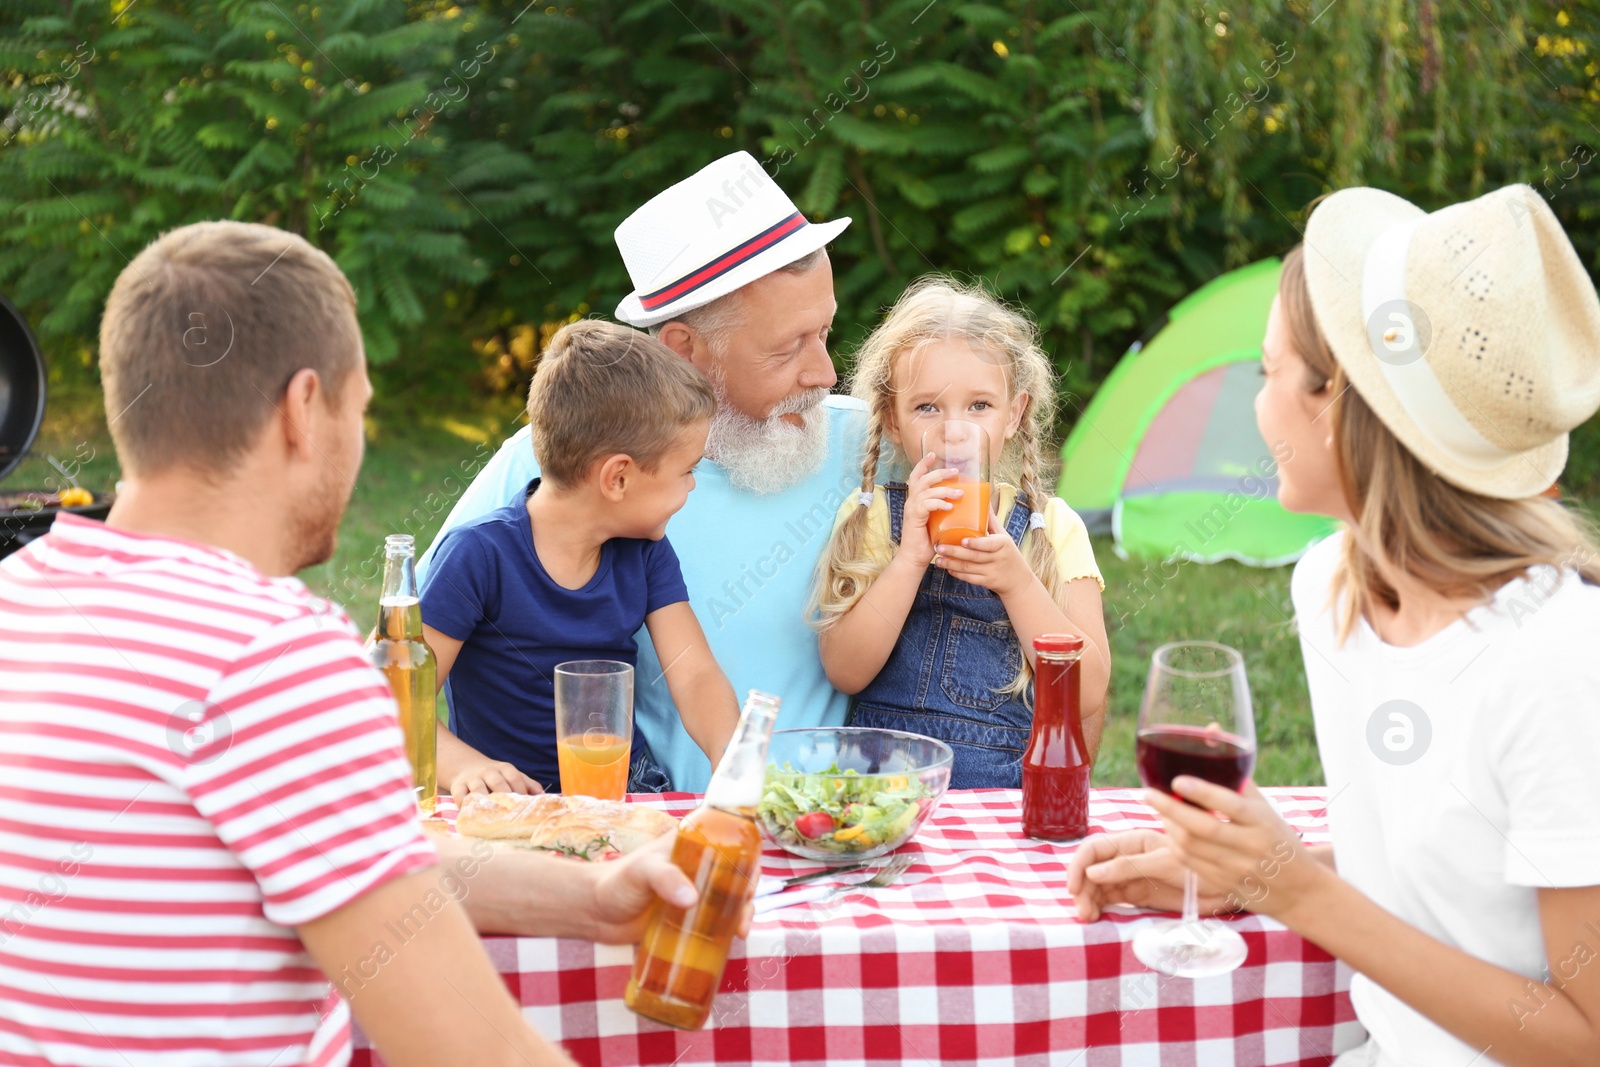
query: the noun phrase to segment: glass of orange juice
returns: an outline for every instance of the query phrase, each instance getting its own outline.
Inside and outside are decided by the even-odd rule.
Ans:
[[[561,792],[619,801],[626,796],[632,737],[634,667],[627,663],[605,660],[567,661],[556,666],[554,683],[558,763]]]
[[[989,434],[982,426],[968,421],[950,420],[935,424],[923,433],[921,455],[935,453],[934,469],[944,468],[956,470],[956,476],[938,484],[962,489],[962,497],[952,501],[952,510],[936,510],[930,513],[928,527],[930,539],[934,544],[959,545],[963,538],[987,535],[992,493]]]

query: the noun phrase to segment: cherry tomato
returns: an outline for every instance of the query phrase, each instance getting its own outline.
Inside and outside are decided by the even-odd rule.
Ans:
[[[794,828],[806,839],[817,839],[833,831],[834,827],[833,817],[825,812],[814,812],[795,819]]]

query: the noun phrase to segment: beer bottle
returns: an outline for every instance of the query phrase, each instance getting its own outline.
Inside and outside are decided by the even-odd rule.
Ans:
[[[746,906],[752,901],[760,871],[761,836],[754,819],[764,785],[767,750],[780,702],[777,697],[751,689],[734,735],[710,782],[700,806],[683,820],[676,837],[673,859],[697,889],[698,901],[686,910],[659,900],[635,955],[633,971],[625,991],[625,1004],[639,1015],[677,1028],[697,1030],[704,1026],[725,968],[729,947]]]
[[[418,804],[424,814],[434,813],[437,793],[436,658],[423,639],[420,603],[414,567],[414,538],[410,535],[388,535],[385,545],[386,560],[377,627],[365,648],[369,661],[384,674],[398,705],[407,758],[411,763]]]

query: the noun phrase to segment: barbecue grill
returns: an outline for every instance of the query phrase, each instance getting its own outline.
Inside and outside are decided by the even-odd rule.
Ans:
[[[9,301],[0,295],[0,483],[24,460],[42,425],[46,395],[46,377],[42,355],[24,318]],[[111,508],[112,494],[91,494],[91,503],[61,506],[59,489],[34,489],[0,486],[0,557],[5,557],[46,532],[58,514],[64,511],[103,520]]]

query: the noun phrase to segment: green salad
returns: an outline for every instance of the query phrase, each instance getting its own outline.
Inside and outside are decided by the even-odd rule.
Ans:
[[[862,775],[853,770],[841,771],[836,763],[820,773],[798,773],[788,763],[769,768],[757,814],[779,843],[839,854],[861,853],[902,837],[931,802],[931,790],[917,776],[904,774]]]

